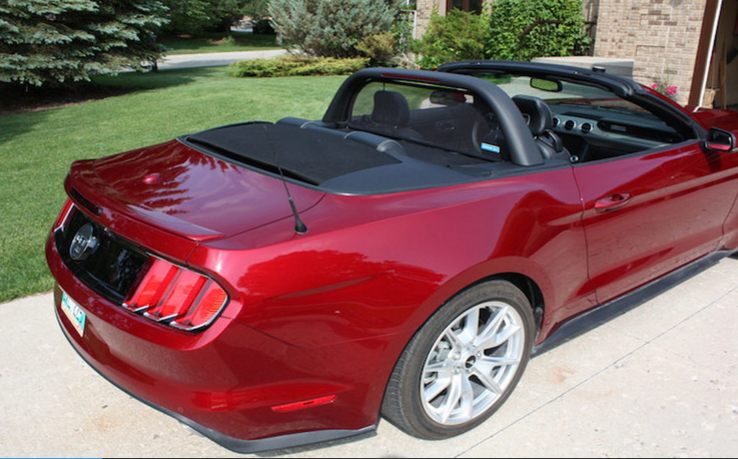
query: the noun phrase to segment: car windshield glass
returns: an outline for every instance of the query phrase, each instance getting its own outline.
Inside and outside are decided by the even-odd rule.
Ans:
[[[660,123],[660,119],[647,110],[629,101],[625,100],[608,90],[603,88],[560,79],[551,79],[531,77],[530,75],[518,75],[480,72],[473,75],[494,83],[511,97],[518,95],[528,95],[537,97],[545,100],[555,113],[568,109],[581,108],[591,110],[600,111],[600,115],[607,113],[633,116],[654,121]]]
[[[491,109],[478,97],[466,90],[428,85],[381,82],[373,82],[365,86],[357,95],[354,101],[349,128],[366,131],[396,139],[408,141],[480,157],[482,138],[496,127]]]

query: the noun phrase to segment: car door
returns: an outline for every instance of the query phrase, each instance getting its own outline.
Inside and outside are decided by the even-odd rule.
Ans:
[[[492,81],[511,96],[523,93],[545,99],[554,114],[555,130],[570,153],[583,204],[582,220],[586,235],[590,278],[596,290],[598,303],[603,303],[634,289],[718,248],[724,233],[724,224],[736,198],[738,187],[738,154],[709,150],[703,147],[705,130],[689,113],[664,101],[633,80],[605,73],[596,69],[591,71],[546,64],[497,61],[472,61],[444,64],[438,71],[469,74]]]
[[[623,157],[575,165],[574,170],[584,204],[583,222],[588,242],[589,271],[600,303],[608,301],[716,249],[723,234],[722,226],[735,198],[738,161],[738,155],[705,150],[697,140],[672,147],[627,155]]]

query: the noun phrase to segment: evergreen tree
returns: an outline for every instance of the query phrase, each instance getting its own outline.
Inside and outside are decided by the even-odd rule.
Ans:
[[[167,16],[170,22],[164,30],[170,34],[196,34],[206,31],[218,31],[228,35],[233,24],[245,15],[264,8],[263,0],[161,0],[169,9]]]
[[[0,82],[25,85],[69,85],[74,82],[87,81],[92,74],[113,74],[126,66],[141,70],[143,64],[154,62],[162,56],[162,49],[156,42],[155,32],[165,21],[163,16],[166,10],[161,1],[151,0],[3,0],[0,4]]]
[[[165,32],[169,34],[189,34],[201,31],[212,22],[209,9],[210,5],[208,1],[204,0],[162,0],[168,9],[167,16],[169,21],[165,28]]]

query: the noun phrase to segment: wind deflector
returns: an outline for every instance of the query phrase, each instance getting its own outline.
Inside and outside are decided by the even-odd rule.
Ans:
[[[222,127],[187,136],[181,139],[195,147],[203,148],[224,159],[249,167],[276,174],[280,173],[280,166],[286,177],[314,185],[319,185],[325,181],[367,169],[399,163],[397,159],[368,146],[363,145],[338,135],[284,124],[250,123]]]

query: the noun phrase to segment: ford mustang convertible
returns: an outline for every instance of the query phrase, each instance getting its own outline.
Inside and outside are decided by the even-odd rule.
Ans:
[[[105,158],[74,162],[64,185],[68,198],[46,243],[47,262],[56,281],[55,310],[64,334],[81,357],[111,383],[235,452],[257,452],[332,440],[373,431],[381,416],[414,437],[444,439],[478,427],[508,399],[532,357],[619,314],[738,250],[738,113],[727,110],[689,111],[636,82],[600,71],[533,63],[480,61],[450,63],[434,71],[369,68],[346,78],[321,120],[285,118],[275,123],[247,122],[185,135],[168,142]]]

